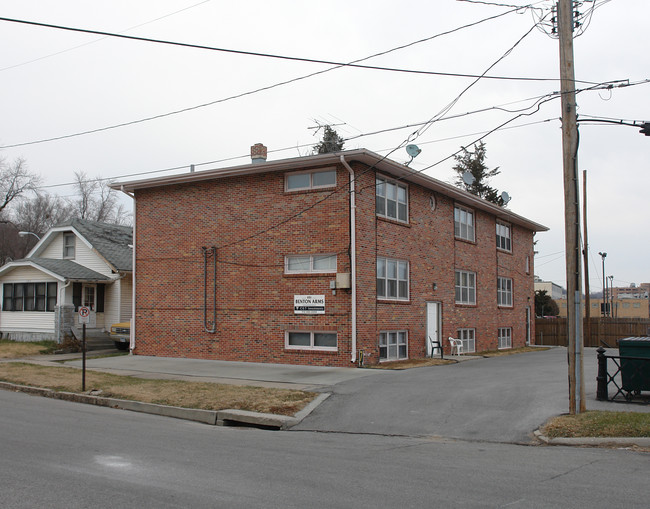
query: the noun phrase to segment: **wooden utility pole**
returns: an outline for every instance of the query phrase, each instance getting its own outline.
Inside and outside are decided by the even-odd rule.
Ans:
[[[589,247],[588,242],[587,197],[587,170],[583,170],[583,235],[584,243],[583,250],[584,272],[585,300],[585,323],[584,336],[587,340],[587,344],[591,344],[591,334],[590,311],[591,307],[590,300],[590,291],[589,268],[588,251]]]
[[[569,414],[575,414],[585,411],[582,356],[583,352],[582,323],[582,290],[580,236],[580,202],[577,169],[578,140],[573,47],[573,11],[572,0],[558,0],[558,29],[560,48],[560,67],[561,89],[563,163],[565,219],[565,244],[567,292],[568,338],[569,389]]]

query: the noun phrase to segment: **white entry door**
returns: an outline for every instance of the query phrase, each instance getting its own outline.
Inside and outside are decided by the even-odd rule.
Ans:
[[[434,345],[434,342],[439,342],[441,345],[441,304],[438,302],[427,302],[427,326],[426,349],[427,355],[432,356],[440,353],[440,350],[437,345]]]

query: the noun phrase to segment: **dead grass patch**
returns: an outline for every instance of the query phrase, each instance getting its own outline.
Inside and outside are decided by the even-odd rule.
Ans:
[[[210,410],[237,409],[291,416],[300,410],[316,397],[316,393],[301,391],[259,387],[166,380],[152,380],[90,371],[86,371],[86,390],[102,390],[101,396],[173,406]],[[42,366],[28,363],[16,362],[0,363],[0,380],[20,384],[67,392],[81,393],[81,370],[75,368]]]
[[[4,339],[0,341],[0,359],[12,359],[50,353],[56,348],[57,343],[54,341],[22,342]]]
[[[425,358],[421,359],[410,359],[399,361],[386,362],[370,366],[366,366],[373,369],[378,369],[397,370],[406,369],[429,366],[436,366],[456,363],[456,361],[446,359],[430,358]]]
[[[569,438],[578,437],[650,437],[650,413],[593,411],[590,411],[575,415],[563,415],[552,419],[542,427],[542,433],[551,438],[565,437]]]
[[[482,352],[478,354],[484,357],[493,357],[513,355],[522,353],[544,351],[548,350],[551,348],[541,347],[530,347],[525,347],[517,348],[513,349],[495,350],[490,351]]]

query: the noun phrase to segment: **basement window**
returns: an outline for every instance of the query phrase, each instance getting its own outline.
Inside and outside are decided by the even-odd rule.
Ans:
[[[285,336],[285,347],[288,349],[326,350],[337,351],[337,333],[328,331],[304,331],[296,330],[294,331],[286,331]]]

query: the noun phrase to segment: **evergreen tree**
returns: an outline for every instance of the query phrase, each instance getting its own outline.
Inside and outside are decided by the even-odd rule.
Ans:
[[[485,163],[486,155],[486,149],[485,145],[482,141],[474,145],[474,152],[470,151],[463,147],[462,153],[455,156],[456,163],[453,169],[458,174],[455,184],[459,187],[486,200],[501,206],[506,204],[499,194],[498,190],[489,185],[489,179],[501,173],[498,167],[490,170]],[[474,179],[473,183],[468,184],[463,180],[463,176],[466,172],[470,173]]]
[[[322,154],[336,152],[343,150],[344,141],[333,128],[325,124],[322,140],[318,144],[314,146],[314,154]]]

